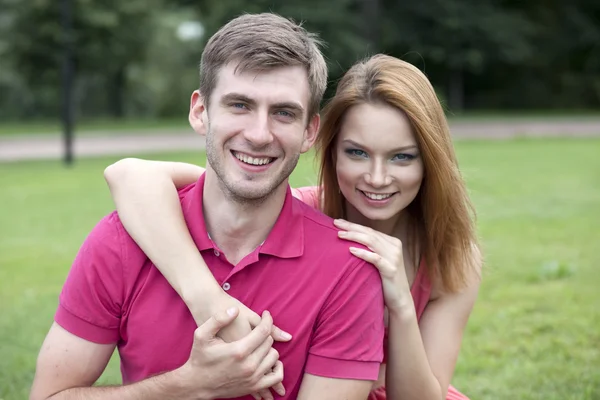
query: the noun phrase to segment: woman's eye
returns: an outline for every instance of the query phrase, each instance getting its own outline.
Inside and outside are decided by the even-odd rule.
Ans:
[[[357,149],[348,149],[344,152],[349,155],[355,157],[366,157],[367,155],[365,151]]]
[[[417,156],[415,156],[411,154],[399,153],[401,154],[396,154],[393,158],[394,161],[408,161],[413,159]]]

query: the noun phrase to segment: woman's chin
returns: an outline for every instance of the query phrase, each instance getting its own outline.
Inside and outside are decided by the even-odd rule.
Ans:
[[[379,222],[388,221],[398,216],[401,210],[394,208],[390,207],[385,209],[368,207],[361,206],[363,207],[355,207],[360,214],[365,218],[371,221],[375,221]]]

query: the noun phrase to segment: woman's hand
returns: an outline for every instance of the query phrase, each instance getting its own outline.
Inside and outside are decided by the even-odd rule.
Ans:
[[[410,291],[410,286],[408,282],[404,265],[402,244],[400,240],[367,227],[340,219],[336,219],[333,224],[341,230],[337,234],[341,239],[354,241],[363,245],[372,251],[350,246],[350,253],[374,265],[381,275],[385,302],[387,307],[391,311],[399,311],[409,306],[414,308]]]
[[[238,300],[222,291],[216,299],[212,299],[209,307],[211,310],[210,314],[225,307],[235,307],[239,309],[239,314],[232,324],[222,329],[217,335],[226,342],[230,342],[238,340],[246,335],[261,322],[261,317]],[[271,335],[275,341],[286,342],[291,340],[292,336],[288,333],[273,325]]]
[[[203,300],[197,303],[204,304],[199,310],[192,311],[197,323],[201,324],[207,320],[214,314],[220,310],[233,308],[237,308],[239,311],[238,315],[234,321],[219,331],[217,335],[224,341],[229,343],[240,340],[249,334],[251,330],[261,323],[261,317],[238,300],[223,291],[219,288],[218,292],[207,295],[204,293]],[[285,342],[290,341],[293,336],[277,327],[273,323],[271,335],[274,341]],[[269,390],[264,390],[257,394],[252,394],[255,399],[273,400],[273,398]],[[271,388],[282,397],[286,393],[282,383],[281,382]]]

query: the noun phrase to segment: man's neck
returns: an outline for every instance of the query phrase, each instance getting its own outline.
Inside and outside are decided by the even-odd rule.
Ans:
[[[207,169],[203,193],[203,212],[207,230],[212,240],[225,254],[229,262],[235,265],[264,242],[278,218],[284,203],[286,195],[286,184],[282,184],[268,197],[259,201],[251,202],[238,202],[228,194],[222,193],[225,189],[221,187],[214,172]]]

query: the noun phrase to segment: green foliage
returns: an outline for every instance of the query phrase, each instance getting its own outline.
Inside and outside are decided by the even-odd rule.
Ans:
[[[90,0],[71,0],[72,30],[66,31],[61,12],[62,1],[37,0],[28,2],[6,2],[6,30],[11,32],[11,39],[7,45],[12,64],[31,91],[31,107],[23,111],[30,116],[54,114],[58,113],[61,65],[66,44],[71,43],[77,79],[77,98],[80,108],[109,109],[113,106],[113,114],[122,114],[122,94],[125,89],[127,68],[133,64],[144,60],[157,14],[155,10],[160,0],[130,0],[123,2],[116,0],[98,2]]]
[[[486,261],[483,282],[475,308],[467,327],[453,383],[472,399],[592,400],[600,397],[600,316],[597,271],[600,260],[597,250],[600,234],[598,229],[600,194],[600,140],[575,140],[466,141],[457,143],[458,156],[479,216],[478,223]],[[0,398],[6,400],[26,399],[33,376],[36,356],[56,309],[57,297],[74,256],[85,237],[99,219],[114,208],[101,171],[116,158],[80,159],[73,168],[64,168],[60,162],[29,162],[0,167],[0,266],[0,387]],[[301,161],[292,178],[292,185],[312,185],[316,176],[311,155]],[[204,164],[203,154],[159,154],[151,158]],[[103,383],[119,383],[118,363],[116,357],[102,379]]]
[[[304,23],[309,30],[320,34],[326,43],[324,51],[328,61],[331,83],[327,97],[331,96],[337,80],[357,60],[374,53],[385,52],[413,63],[424,71],[455,114],[463,109],[592,109],[600,107],[600,4],[594,0],[575,0],[568,2],[537,0],[522,2],[511,0],[423,0],[416,2],[385,0],[254,0],[147,0],[116,1],[70,0],[73,11],[73,43],[77,75],[75,93],[76,113],[82,117],[165,116],[185,115],[190,92],[198,85],[197,67],[205,40],[228,20],[240,14],[272,11]],[[2,119],[58,116],[60,102],[60,68],[65,37],[59,9],[65,0],[0,0],[0,115]],[[182,22],[200,21],[205,29],[204,38],[184,42],[175,33]]]
[[[364,34],[364,20],[355,1],[349,0],[324,1],[316,0],[292,1],[254,0],[237,0],[227,2],[206,0],[198,3],[199,15],[206,28],[206,39],[216,32],[220,27],[233,18],[243,13],[274,12],[298,22],[302,22],[304,27],[308,30],[319,34],[320,38],[324,40],[326,46],[322,49],[328,63],[331,82],[335,82],[353,63],[367,55],[374,49],[369,49],[368,42]],[[336,86],[332,84],[330,88]]]

